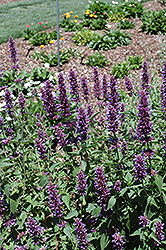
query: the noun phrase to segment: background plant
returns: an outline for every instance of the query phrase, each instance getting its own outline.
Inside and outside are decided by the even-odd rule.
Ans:
[[[122,29],[131,29],[135,27],[135,25],[133,21],[130,21],[126,19],[122,19],[124,20],[120,20],[118,23],[118,24],[117,28]]]
[[[87,56],[86,59],[87,61],[84,63],[88,66],[90,66],[93,67],[91,66],[97,67],[95,66],[99,67],[103,67],[105,66],[110,62],[108,62],[106,57],[101,54],[103,53],[99,52],[97,52],[91,55],[92,56]]]
[[[166,30],[166,11],[165,9],[163,10],[149,12],[151,11],[149,11],[145,13],[144,14],[142,17],[142,22],[141,29],[147,33],[154,34],[165,34]]]

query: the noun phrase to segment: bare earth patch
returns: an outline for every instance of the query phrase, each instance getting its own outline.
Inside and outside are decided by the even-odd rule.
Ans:
[[[139,55],[143,57],[148,62],[149,66],[149,71],[160,73],[161,59],[163,56],[161,58],[161,54],[164,48],[165,35],[151,35],[143,33],[140,29],[141,21],[138,17],[137,19],[129,19],[135,22],[136,27],[130,30],[124,31],[131,34],[132,39],[130,44],[126,46],[120,47],[107,51],[102,51],[102,53],[110,62],[107,66],[103,68],[99,68],[99,72],[102,77],[105,72],[109,80],[111,73],[111,66],[115,63],[122,62],[127,59],[127,56],[132,56]],[[53,44],[49,44],[43,48],[41,48],[38,46],[34,46],[34,48],[29,54],[26,58],[27,50],[31,47],[29,41],[24,40],[20,38],[15,40],[15,44],[19,54],[19,59],[20,71],[25,70],[29,72],[37,66],[44,67],[42,61],[36,61],[29,56],[35,51],[40,51],[46,50],[48,54],[52,52],[57,53],[57,41]],[[86,76],[90,87],[92,92],[93,80],[92,73],[93,75],[93,69],[84,65],[85,59],[83,60],[83,64],[80,64],[80,60],[77,58],[71,58],[69,62],[61,66],[61,70],[67,77],[70,67],[77,73],[78,79],[81,79],[81,77]],[[64,39],[62,42],[60,39],[60,46],[61,50],[65,48],[76,48],[86,55],[90,55],[97,52],[89,49],[88,46],[75,46],[71,38],[76,32],[64,32],[61,28],[60,30],[61,34]],[[0,44],[0,60],[2,67],[3,71],[10,69],[12,65],[9,56],[9,43]],[[151,1],[143,4],[149,10],[156,10],[163,9],[164,6],[154,1]],[[137,79],[138,83],[141,79],[142,69],[138,70],[132,70],[130,76],[132,80]],[[50,67],[49,70],[54,73],[57,73],[57,66],[55,67]],[[124,87],[124,80],[118,80],[119,87]],[[1,3],[16,1],[18,0],[1,0]],[[111,22],[111,28],[114,29],[116,28],[116,24]],[[47,31],[49,32],[57,28],[54,27],[50,29]]]

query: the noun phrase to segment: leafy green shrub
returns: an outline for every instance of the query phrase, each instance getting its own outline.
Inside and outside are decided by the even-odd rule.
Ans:
[[[129,61],[130,69],[140,69],[142,66],[143,61],[143,57],[141,57],[138,55],[134,56],[135,57],[131,56],[128,56],[127,59],[128,63]]]
[[[115,78],[125,78],[123,77],[128,76],[130,69],[129,63],[126,61],[125,61],[122,63],[115,64],[112,68],[112,70],[111,74],[114,75]]]
[[[131,56],[127,57],[127,60],[122,63],[115,64],[112,68],[112,70],[111,74],[114,75],[115,78],[124,78],[124,77],[129,75],[129,71],[133,69],[138,69],[142,67],[143,59],[143,58],[137,55],[138,56]]]
[[[105,35],[95,34],[94,35],[93,40],[89,43],[89,47],[95,50],[108,50],[118,47],[116,46],[121,46],[126,45],[130,43],[130,34],[121,32],[121,31],[117,29],[118,30],[111,30],[108,32],[104,31]]]
[[[51,31],[53,32],[47,33],[46,31],[42,32],[38,32],[32,31],[32,30],[28,28],[27,30],[24,30],[25,34],[23,38],[26,40],[29,40],[31,44],[31,46],[46,45],[50,42],[49,41],[54,39],[55,41],[57,38],[57,31],[55,30]]]
[[[116,8],[116,12],[118,12],[123,13],[124,17],[129,18],[133,17],[136,18],[141,16],[144,12],[144,7],[142,3],[130,2],[123,2],[123,4],[119,5],[116,7],[114,8]]]
[[[72,41],[73,40],[75,44],[80,45],[88,45],[90,41],[92,41],[94,37],[94,33],[89,29],[84,29],[81,31],[77,31],[76,34],[72,37]]]
[[[83,19],[82,23],[80,24],[85,27],[89,27],[90,29],[99,30],[105,29],[107,22],[105,19],[97,18],[99,19]]]
[[[116,11],[116,8],[115,10],[110,12],[108,20],[110,22],[114,22],[115,23],[119,22],[119,21],[124,19],[125,17],[124,13],[122,12]]]
[[[61,27],[67,32],[81,30],[83,26],[80,24],[78,24],[77,15],[74,16],[74,20],[73,21],[72,14],[74,13],[70,12],[72,13],[66,12],[68,13],[63,13],[65,14],[60,17],[63,18],[59,25]]]
[[[101,52],[97,52],[91,55],[92,56],[87,56],[87,62],[85,63],[87,66],[91,66],[92,68],[92,66],[103,67],[107,65],[108,63],[108,62],[105,56],[103,56]]]
[[[122,19],[124,20],[120,20],[117,27],[120,29],[131,29],[135,27],[135,25],[133,21],[128,21],[130,20]]]
[[[155,34],[165,34],[166,32],[166,10],[164,9],[165,10],[153,11],[152,12],[150,11],[146,12],[142,17],[142,26],[141,24],[142,31],[145,31],[146,33]]]
[[[97,18],[106,19],[108,18],[110,9],[113,8],[110,5],[104,2],[98,1],[94,1],[94,2],[87,6],[84,16],[85,19]]]
[[[57,54],[56,54],[52,52],[50,54],[46,54],[46,51],[39,52],[37,51],[32,53],[34,54],[30,56],[32,57],[32,58],[36,60],[42,59],[43,63],[49,63],[50,66],[54,66],[58,65],[58,58]],[[72,49],[68,49],[60,51],[60,63],[61,65],[65,63],[70,59],[73,54],[75,54]]]

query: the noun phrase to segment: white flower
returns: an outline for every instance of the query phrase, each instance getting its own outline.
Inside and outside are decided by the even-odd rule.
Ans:
[[[164,15],[166,16],[166,12]]]
[[[5,95],[5,91],[3,89],[0,93],[0,96],[4,96]]]
[[[10,117],[6,117],[7,122],[8,121],[11,121],[13,119]]]
[[[128,0],[125,0],[125,2],[128,2]]]
[[[51,82],[54,78],[55,77],[51,75],[49,78],[49,79]]]
[[[31,86],[33,82],[34,81],[31,80],[27,81],[24,85],[25,88],[27,88]]]
[[[141,0],[138,0],[138,2],[141,2]]]
[[[49,68],[50,64],[49,66],[49,63],[45,63],[44,66],[45,68]]]
[[[45,85],[46,84],[42,83],[40,84],[40,88],[43,88]]]
[[[6,104],[6,102],[2,102],[4,103],[0,103],[0,108],[4,107]]]
[[[32,93],[27,93],[27,96],[32,96]]]
[[[34,85],[38,85],[40,82],[41,81],[37,81],[33,82]]]

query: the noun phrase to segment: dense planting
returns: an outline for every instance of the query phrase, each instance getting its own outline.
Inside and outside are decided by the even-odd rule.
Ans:
[[[14,42],[11,36],[9,42],[10,54],[12,66],[11,73],[2,72],[0,76],[1,92],[0,145],[1,149],[0,172],[1,177],[0,194],[0,235],[1,239],[0,244],[1,249],[115,249],[165,249],[166,240],[164,240],[166,215],[165,211],[166,199],[165,171],[166,163],[166,133],[165,129],[166,115],[166,62],[162,66],[163,81],[159,82],[154,78],[150,80],[146,60],[142,66],[142,79],[141,86],[136,88],[127,76],[124,80],[126,91],[120,90],[113,75],[109,80],[106,75],[100,76],[97,68],[93,67],[94,97],[93,97],[95,105],[90,105],[90,99],[89,88],[86,76],[80,79],[72,69],[68,72],[68,77],[65,81],[63,74],[59,73],[57,83],[49,71],[42,72],[35,70],[30,74],[24,72],[18,74],[19,60]],[[42,74],[41,78],[36,82],[31,79]]]

